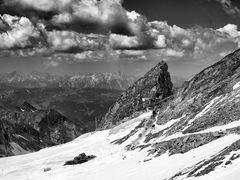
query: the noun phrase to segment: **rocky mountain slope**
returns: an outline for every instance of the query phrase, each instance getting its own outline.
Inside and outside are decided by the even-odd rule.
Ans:
[[[121,73],[81,73],[71,76],[61,76],[51,75],[47,73],[36,72],[32,72],[28,74],[26,74],[19,72],[14,71],[9,73],[0,73],[0,83],[20,88],[30,88],[49,87],[53,87],[58,88],[56,87],[73,88],[98,88],[111,89],[124,90],[130,86],[136,79],[133,77],[126,76]]]
[[[106,115],[102,127],[111,127],[115,125],[125,118],[123,117],[128,117],[136,112],[142,111],[146,109],[143,99],[149,100],[151,104],[154,103],[152,100],[156,100],[161,101],[172,95],[172,89],[173,85],[171,81],[170,75],[168,71],[168,65],[163,61],[159,63],[152,69],[143,77],[136,81],[133,85],[123,92],[121,96],[117,101],[112,107]]]
[[[1,131],[0,136],[0,156],[8,156],[22,154],[29,152],[37,151],[45,147],[51,146],[68,142],[74,139],[80,135],[83,130],[79,126],[62,115],[58,112],[52,109],[46,110],[40,110],[34,107],[25,101],[22,105],[13,109],[0,108],[0,127]]]
[[[240,152],[240,116],[239,111],[240,95],[240,49],[227,56],[217,63],[205,69],[176,91],[173,91],[165,63],[161,63],[150,71],[143,79],[127,90],[125,94],[135,95],[133,101],[139,101],[139,94],[150,98],[148,106],[154,106],[154,111],[145,109],[144,107],[133,104],[134,110],[128,111],[128,100],[120,98],[118,107],[116,111],[110,110],[103,124],[106,130],[85,134],[73,141],[60,146],[45,149],[35,153],[17,157],[0,159],[0,169],[3,169],[0,178],[6,180],[30,178],[34,180],[43,179],[69,179],[102,180],[123,179],[154,180],[158,179],[169,180],[224,180],[228,179],[239,180]],[[64,166],[65,162],[74,158],[81,153],[91,154],[97,157],[85,163],[72,166]],[[151,80],[146,91],[140,82],[149,82],[144,80],[148,78],[150,74],[158,75],[158,81]],[[150,91],[156,84],[160,84],[156,91]],[[109,114],[113,117],[113,121],[109,118]],[[25,171],[31,167],[31,172]],[[44,173],[46,168],[50,171]]]
[[[25,101],[35,107],[39,109],[53,109],[57,111],[72,121],[77,124],[83,129],[83,133],[94,131],[97,125],[95,120],[99,121],[104,115],[116,100],[123,91],[118,90],[104,89],[93,89],[95,88],[87,89],[65,88],[8,88],[3,90],[0,89],[0,107],[3,107],[9,109],[15,108],[15,106],[21,106]]]

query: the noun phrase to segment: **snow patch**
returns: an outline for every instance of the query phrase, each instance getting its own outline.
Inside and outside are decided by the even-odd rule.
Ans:
[[[240,82],[238,82],[233,86],[233,90],[235,90],[239,88],[240,86]]]

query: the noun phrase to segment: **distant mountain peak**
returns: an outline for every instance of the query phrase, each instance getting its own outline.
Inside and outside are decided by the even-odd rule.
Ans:
[[[27,102],[24,102],[23,104],[18,107],[21,112],[34,112],[38,109],[36,108]]]

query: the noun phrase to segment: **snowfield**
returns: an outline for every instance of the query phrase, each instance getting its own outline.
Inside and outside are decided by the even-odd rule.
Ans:
[[[147,148],[141,151],[137,149],[133,151],[126,151],[125,147],[127,143],[131,143],[137,137],[133,136],[127,140],[129,141],[119,145],[112,144],[111,142],[126,135],[145,118],[149,118],[152,112],[149,112],[118,126],[111,130],[101,131],[83,135],[71,142],[61,145],[41,150],[41,151],[29,154],[5,158],[0,158],[0,179],[3,180],[161,180],[170,178],[180,171],[214,155],[234,142],[240,139],[240,135],[231,134],[223,137],[183,154],[178,154],[170,156],[166,153],[163,155],[158,157],[148,156]],[[219,169],[202,177],[193,179],[210,180],[240,180],[240,175],[239,170],[240,164],[240,160],[237,160],[230,166],[224,169]],[[84,164],[69,166],[63,166],[66,160],[70,160],[81,153],[85,153],[88,155],[96,155],[96,158]],[[45,168],[50,168],[50,171],[44,172]],[[182,175],[179,179],[186,179]],[[161,129],[163,127],[157,127]]]

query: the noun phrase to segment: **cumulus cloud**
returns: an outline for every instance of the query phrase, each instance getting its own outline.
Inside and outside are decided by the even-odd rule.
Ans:
[[[52,28],[57,27],[55,28],[71,29],[76,31],[89,32],[97,32],[106,33],[110,31],[117,33],[128,34],[135,34],[139,32],[144,24],[145,18],[139,14],[134,11],[130,12],[127,11],[122,7],[121,0],[56,0],[4,0],[4,6],[19,14],[19,7],[21,10],[20,14],[32,18],[47,19],[47,23]]]
[[[24,48],[30,46],[34,45],[33,44],[34,39],[38,39],[40,37],[40,33],[37,28],[35,28],[28,18],[23,17],[19,17],[7,15],[0,15],[0,49],[19,48]]]
[[[132,49],[140,47],[142,45],[138,37],[136,36],[131,36],[130,38],[130,36],[114,34],[111,34],[109,38],[109,40],[111,47],[112,47],[116,49]]]
[[[238,26],[233,24],[229,24],[227,25],[222,28],[217,29],[218,32],[219,30],[219,32],[227,34],[232,37],[239,37],[240,36],[240,32],[238,30]]]
[[[154,42],[156,47],[159,48],[165,48],[167,46],[166,43],[166,37],[163,35],[158,35],[157,38],[158,39]]]
[[[56,51],[79,51],[94,50],[98,50],[104,48],[105,38],[105,36],[98,35],[94,35],[80,34],[76,32],[70,31],[50,31],[52,32],[47,32],[48,42],[52,48]]]
[[[154,21],[156,22],[149,22],[150,30],[155,33],[149,33],[154,37],[161,37],[158,44],[163,45],[159,48],[172,49],[165,52],[170,55],[176,54],[178,56],[182,56],[184,52],[184,54],[191,54],[199,57],[207,54],[216,52],[216,53],[224,51],[234,50],[240,47],[239,44],[240,40],[240,36],[237,25],[227,25],[224,27],[216,30],[209,28],[196,27],[188,29],[184,29],[177,26],[176,25],[172,26],[168,25],[167,22],[160,22]]]

